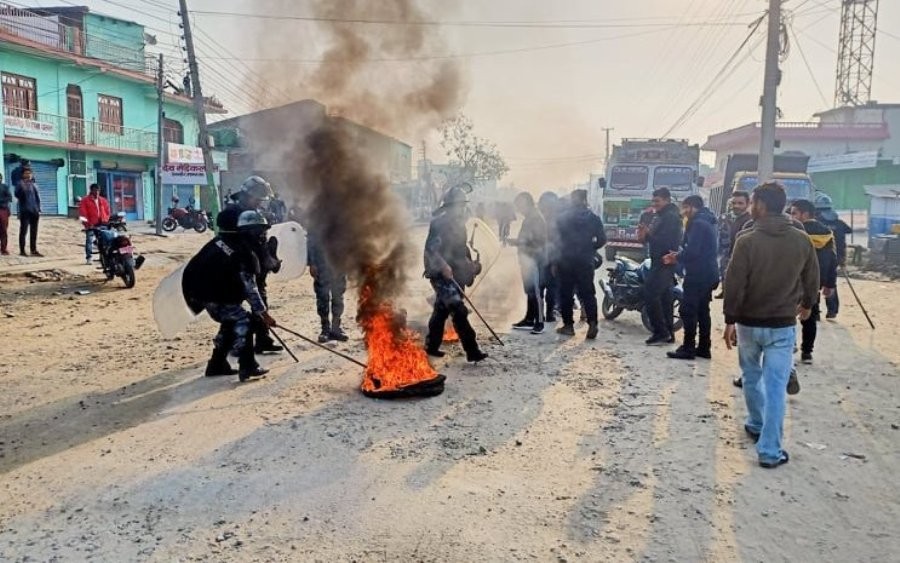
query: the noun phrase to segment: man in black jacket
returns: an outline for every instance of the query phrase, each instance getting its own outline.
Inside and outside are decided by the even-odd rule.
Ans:
[[[838,214],[834,211],[832,200],[828,195],[822,192],[817,192],[815,199],[816,219],[831,230],[834,237],[838,268],[846,267],[847,247],[847,236],[853,231],[847,223],[841,220]],[[833,319],[838,316],[840,303],[836,286],[829,296],[825,298],[827,310],[826,319]]]
[[[672,252],[678,252],[682,240],[683,224],[678,206],[672,203],[670,191],[666,188],[659,188],[652,193],[652,205],[655,211],[655,216],[650,226],[640,225],[639,235],[648,243],[651,262],[651,268],[645,283],[645,303],[653,330],[652,336],[646,341],[646,345],[657,346],[674,343],[673,316],[673,292],[675,268],[674,264],[665,264],[663,258]]]
[[[692,195],[681,202],[682,215],[688,220],[681,251],[671,253],[662,259],[665,264],[678,264],[684,271],[683,295],[680,308],[681,317],[684,324],[684,340],[682,346],[666,354],[671,358],[692,360],[696,357],[711,359],[711,327],[710,304],[713,292],[719,281],[716,218],[706,206],[700,196]],[[699,346],[696,339],[699,327]]]
[[[602,220],[588,208],[587,190],[580,189],[574,191],[571,196],[571,205],[559,215],[557,222],[559,241],[557,270],[559,277],[561,313],[563,324],[557,331],[561,335],[574,337],[574,295],[577,294],[588,324],[587,339],[596,339],[598,332],[598,312],[595,279],[595,258],[598,250],[606,244],[605,230]]]
[[[838,263],[835,244],[835,237],[828,227],[815,219],[815,208],[812,202],[805,200],[796,200],[791,207],[791,216],[801,222],[815,249],[819,267],[820,282],[823,294],[826,298],[832,294],[836,286]],[[812,364],[812,355],[817,334],[817,323],[820,319],[820,305],[818,299],[813,306],[811,314],[808,319],[802,321],[801,361],[805,364]]]

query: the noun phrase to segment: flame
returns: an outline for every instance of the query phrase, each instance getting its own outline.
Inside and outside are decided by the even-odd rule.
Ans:
[[[451,321],[448,320],[445,330],[443,340],[444,343],[455,343],[460,341],[460,337],[453,326]]]
[[[360,310],[359,323],[365,334],[365,340],[368,351],[368,361],[361,390],[369,392],[398,390],[411,385],[436,378],[438,374],[430,365],[416,333],[406,327],[405,316],[396,312],[391,302],[387,301],[376,302],[375,292],[371,285],[364,285],[360,292]]]

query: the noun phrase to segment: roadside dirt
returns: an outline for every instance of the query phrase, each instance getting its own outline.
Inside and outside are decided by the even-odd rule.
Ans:
[[[241,385],[230,378],[201,377],[215,327],[207,320],[169,341],[157,336],[149,299],[159,280],[208,239],[207,235],[135,236],[135,246],[149,254],[135,289],[125,290],[118,279],[103,285],[96,270],[81,264],[72,222],[60,221],[53,253],[39,266],[3,263],[0,281],[0,316],[6,336],[0,355],[0,560],[11,561],[891,561],[899,551],[900,492],[895,475],[900,447],[900,403],[898,399],[900,306],[897,283],[853,280],[878,329],[871,332],[844,281],[839,286],[844,307],[838,322],[822,322],[814,366],[800,366],[802,393],[790,399],[786,439],[792,463],[775,471],[762,470],[742,430],[743,398],[731,384],[737,358],[716,341],[713,361],[674,362],[642,344],[646,334],[634,312],[604,323],[597,342],[559,339],[552,330],[540,337],[506,330],[522,310],[514,251],[508,250],[474,298],[507,345],[488,344],[487,332],[473,320],[491,359],[477,366],[466,365],[457,346],[436,367],[449,377],[445,394],[428,400],[393,402],[369,400],[358,393],[359,368],[293,339],[301,364],[282,355],[265,358],[273,373],[264,381]],[[272,287],[273,314],[283,325],[314,335],[317,327],[310,278]],[[407,310],[419,326],[427,312],[425,280],[412,278]],[[354,329],[341,351],[364,360],[359,331]],[[39,270],[60,271],[39,282],[25,273]]]

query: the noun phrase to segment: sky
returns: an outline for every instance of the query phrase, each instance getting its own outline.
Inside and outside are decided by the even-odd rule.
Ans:
[[[710,134],[759,120],[758,100],[762,90],[765,23],[738,54],[732,70],[715,79],[749,33],[749,24],[762,15],[768,4],[765,0],[506,0],[417,0],[432,21],[541,22],[539,26],[506,27],[442,25],[428,28],[441,45],[439,54],[466,55],[457,59],[465,75],[466,89],[462,110],[473,120],[477,134],[495,142],[512,170],[502,182],[533,190],[565,188],[587,180],[590,172],[602,172],[606,127],[614,144],[621,138],[659,137],[665,134],[702,144]],[[247,26],[247,19],[209,14],[194,14],[204,92],[218,95],[236,115],[257,108],[242,86],[249,81],[266,83],[272,65],[263,70],[257,62],[229,60],[233,57],[254,58],[255,46],[283,33],[307,39],[283,58],[315,59],[327,46],[312,22],[263,20]],[[790,27],[790,51],[782,66],[783,75],[778,104],[786,121],[806,121],[833,104],[841,0],[785,0],[784,7]],[[94,11],[140,22],[159,38],[159,47],[171,58],[173,79],[185,69],[178,41],[177,1],[171,0],[82,0],[74,2],[15,0],[18,5],[87,5]],[[900,1],[880,1],[872,98],[881,102],[900,102],[900,59],[892,55],[900,50]],[[310,14],[309,0],[188,0],[191,11]],[[435,133],[401,139],[415,147],[417,160],[424,139],[428,157],[438,163],[445,158]],[[428,62],[383,62],[375,74],[388,84],[398,65],[422,65]],[[284,65],[284,73],[301,72],[295,62]]]

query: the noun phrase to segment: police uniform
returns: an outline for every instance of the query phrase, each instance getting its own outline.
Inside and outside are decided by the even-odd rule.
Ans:
[[[321,329],[320,342],[331,340],[343,341],[347,339],[341,328],[341,320],[344,310],[344,295],[347,285],[347,275],[337,271],[329,264],[318,237],[314,232],[310,231],[307,236],[307,248],[308,266],[315,269],[314,288],[317,305],[317,312],[321,320]]]
[[[234,373],[227,361],[227,356],[230,351],[238,357],[242,380],[261,371],[254,357],[251,327],[251,316],[241,304],[245,301],[249,302],[252,313],[259,315],[267,310],[256,284],[256,277],[260,270],[259,262],[253,247],[236,236],[218,237],[207,243],[188,263],[184,272],[182,287],[186,302],[196,315],[205,309],[212,319],[220,324],[220,329],[214,340],[214,352],[206,370],[207,375],[230,375]]]
[[[455,187],[448,195],[440,213],[431,222],[424,250],[425,277],[429,279],[435,292],[435,300],[425,343],[426,352],[434,356],[443,356],[439,349],[443,339],[445,323],[450,317],[469,361],[479,361],[488,357],[479,349],[476,339],[476,334],[468,319],[469,312],[465,305],[461,288],[471,286],[480,270],[479,265],[472,260],[466,238],[465,217],[447,208],[453,205],[465,205],[465,194]],[[449,266],[453,273],[453,280],[445,278],[442,272],[445,266]]]

